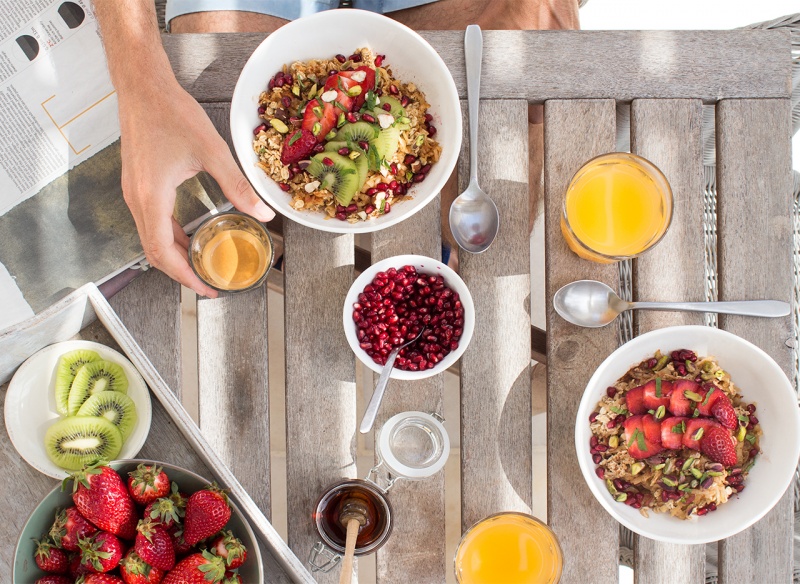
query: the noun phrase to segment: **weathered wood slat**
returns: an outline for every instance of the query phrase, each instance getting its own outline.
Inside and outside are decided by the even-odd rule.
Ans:
[[[562,582],[584,582],[590,574],[593,584],[618,582],[618,526],[594,498],[581,476],[574,445],[574,429],[577,410],[584,389],[591,375],[616,344],[616,334],[613,327],[586,329],[569,324],[558,316],[548,300],[547,314],[548,358],[547,376],[548,406],[547,418],[548,522],[558,536],[565,558]],[[559,288],[573,280],[596,279],[618,288],[617,266],[596,264],[579,258],[568,249],[560,230],[560,220],[566,188],[573,174],[591,157],[615,150],[615,103],[611,100],[546,101],[544,111],[545,153],[544,167],[545,193],[546,297],[550,300]]]
[[[377,552],[377,579],[379,583],[410,582],[444,582],[449,564],[445,558],[445,518],[444,471],[424,481],[401,481],[392,489],[391,498],[394,508],[403,511],[396,514],[392,536],[385,546]],[[377,232],[372,235],[372,259],[376,262],[400,253],[417,254],[439,259],[441,254],[440,214],[441,196],[437,196],[430,204],[407,220],[391,229]],[[391,380],[376,420],[375,427],[378,431],[388,418],[405,411],[417,411],[443,413],[443,374],[422,380],[416,381]],[[373,383],[377,382],[378,374],[373,374]]]
[[[342,326],[342,301],[353,280],[353,236],[324,233],[288,221],[284,226],[285,244],[285,310],[288,524],[289,545],[304,560],[317,539],[312,522],[313,507],[325,487],[341,478],[356,476],[355,444],[356,421],[355,358],[347,343]],[[316,576],[320,582],[338,582],[338,570]]]
[[[699,100],[633,100],[631,112],[631,151],[653,162],[665,175],[673,190],[674,208],[671,226],[661,242],[634,262],[634,300],[661,301],[704,301],[703,186],[701,135],[702,105]],[[691,546],[661,543],[644,537],[636,537],[635,542],[635,571],[637,584],[669,582],[703,583],[705,571],[705,551],[702,545]],[[670,326],[704,324],[703,315],[698,313],[641,311],[635,316],[639,334]],[[673,350],[679,347],[662,347],[663,351]]]
[[[530,265],[528,219],[528,148],[527,105],[523,100],[481,102],[478,165],[479,179],[483,189],[493,197],[500,214],[500,229],[496,240],[485,253],[474,255],[462,252],[460,256],[460,273],[471,292],[476,310],[475,330],[469,347],[461,359],[461,437],[462,531],[486,516],[501,511],[530,512],[532,501],[532,454],[530,348]],[[464,190],[468,183],[468,149],[464,141],[459,166],[459,189]]]
[[[270,473],[267,315],[266,283],[254,291],[212,299],[197,299],[199,414],[199,426],[204,436],[266,515],[270,517]]]
[[[709,103],[721,98],[762,97],[789,97],[789,31],[732,30],[728,31],[484,31],[482,98],[487,99],[526,99],[538,102],[548,99],[612,98],[625,101],[646,97],[697,98]],[[266,35],[261,33],[197,34],[162,35],[164,46],[178,72],[178,79],[199,101],[230,101],[237,78],[248,57]],[[466,97],[466,87],[463,48],[463,33],[458,31],[422,31],[421,35],[439,52],[453,75],[461,97]],[[271,73],[265,71],[265,84]]]
[[[792,199],[791,194],[790,105],[788,100],[728,100],[718,103],[717,122],[719,257],[718,261],[720,300],[769,298],[790,301],[792,286]],[[754,526],[742,533],[720,543],[719,571],[721,584],[753,582],[789,582],[792,578],[792,490],[791,486],[776,507]],[[792,355],[787,341],[793,337],[791,316],[780,319],[759,319],[720,315],[720,327],[752,342],[768,353],[791,378]]]

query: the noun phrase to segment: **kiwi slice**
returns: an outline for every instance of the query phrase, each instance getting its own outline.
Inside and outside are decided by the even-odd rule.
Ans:
[[[369,143],[376,148],[378,157],[386,161],[390,161],[394,156],[399,146],[400,133],[400,129],[392,125],[391,127],[381,130],[376,138]]]
[[[358,187],[357,192],[360,192],[364,185],[366,181],[368,172],[368,160],[366,155],[362,151],[362,154],[353,160],[355,165],[358,177]]]
[[[117,457],[121,449],[123,441],[122,435],[116,426],[105,418],[99,417],[80,417],[75,416],[61,419],[47,429],[45,436],[45,449],[49,458],[59,467],[69,470],[79,470],[85,465],[100,459],[107,460],[112,460]]]
[[[58,413],[65,417],[68,413],[68,399],[71,386],[77,372],[81,367],[87,363],[101,360],[100,355],[94,351],[85,349],[78,349],[63,354],[59,359],[56,370],[55,379],[55,392],[56,408]]]
[[[77,412],[77,416],[96,417],[103,417],[115,425],[122,435],[123,440],[127,440],[137,420],[135,404],[131,398],[121,392],[111,391],[103,391],[90,396],[83,404]]]
[[[355,142],[362,141],[370,141],[374,139],[378,136],[379,130],[377,126],[364,121],[344,124],[338,131],[336,137],[340,140]]]
[[[332,192],[340,205],[349,205],[356,192],[360,189],[359,178],[355,162],[346,157],[334,152],[321,152],[311,158],[311,163],[307,168],[307,172],[319,180],[322,187]],[[333,164],[325,164],[326,159]]]
[[[376,117],[381,114],[390,114],[397,120],[398,118],[406,116],[406,112],[399,100],[391,96],[383,96],[380,98],[381,102],[377,105],[373,112]],[[388,112],[382,106],[388,103],[391,108]]]
[[[104,391],[115,391],[123,393],[127,393],[128,381],[122,367],[109,361],[101,360],[85,364],[78,370],[69,393],[68,404],[68,413],[72,416],[76,415],[78,410],[89,396]]]
[[[341,148],[346,147],[353,151],[358,152],[359,156],[350,159],[354,161],[358,176],[358,182],[359,186],[357,192],[361,190],[366,180],[368,171],[368,166],[367,157],[362,149],[352,142],[338,141],[331,141],[326,143],[324,150],[330,152],[338,152]]]

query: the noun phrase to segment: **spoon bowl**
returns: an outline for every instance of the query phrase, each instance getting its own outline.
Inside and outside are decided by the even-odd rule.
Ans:
[[[622,312],[633,309],[642,309],[664,311],[679,311],[730,314],[771,318],[787,316],[790,312],[790,306],[786,302],[771,300],[761,300],[714,302],[629,302],[622,299],[608,286],[600,281],[582,280],[570,283],[558,290],[554,296],[553,303],[556,312],[565,320],[578,326],[593,328],[598,328],[609,324]]]

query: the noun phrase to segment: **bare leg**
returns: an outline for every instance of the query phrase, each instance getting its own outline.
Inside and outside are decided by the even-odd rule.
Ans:
[[[215,33],[238,32],[272,32],[289,21],[264,14],[241,11],[214,11],[192,13],[179,16],[173,19],[170,24],[170,32],[175,33]]]

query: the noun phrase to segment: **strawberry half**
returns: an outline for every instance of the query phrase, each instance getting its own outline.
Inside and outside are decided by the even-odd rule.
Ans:
[[[289,165],[300,161],[309,157],[317,144],[317,139],[309,130],[301,129],[285,136],[281,156],[281,162],[285,165]]]
[[[328,133],[335,127],[338,119],[337,109],[329,102],[321,102],[317,99],[312,99],[306,106],[301,127],[311,133],[316,139],[318,143],[323,142]]]
[[[647,458],[656,454],[662,450],[661,441],[661,424],[651,415],[647,414],[645,415],[635,415],[626,419],[624,423],[624,439],[627,446],[629,454],[636,459],[642,459]]]
[[[40,541],[35,539],[36,549],[34,556],[36,565],[43,571],[55,574],[66,574],[69,569],[69,559],[65,551],[54,546],[48,538],[44,538]]]
[[[342,71],[338,74],[343,77],[357,82],[361,88],[361,92],[354,99],[353,110],[359,110],[365,102],[367,91],[375,91],[376,71],[370,67],[366,66],[360,66],[354,70],[346,71]],[[364,78],[361,80],[361,72],[364,72]]]
[[[81,515],[99,528],[126,539],[133,540],[136,534],[137,517],[135,504],[129,493],[125,484],[117,472],[107,466],[91,466],[70,475],[74,481],[73,490],[73,501]]]
[[[220,558],[211,554],[207,550],[200,553],[196,553],[188,556],[179,562],[166,576],[161,584],[219,584],[225,576],[225,568],[224,561]]]
[[[117,567],[122,557],[122,544],[118,538],[113,534],[102,531],[89,538],[80,540],[79,545],[81,552],[81,566],[85,568],[90,572],[107,572]]]
[[[726,467],[731,467],[736,465],[737,459],[735,448],[735,440],[727,430],[721,427],[717,426],[708,429],[704,434],[700,440],[700,451],[714,461],[722,464]]]
[[[694,450],[700,450],[700,440],[702,437],[711,427],[720,427],[715,421],[705,418],[689,418],[686,422],[686,430],[683,436],[683,443],[684,447]]]
[[[711,409],[718,400],[727,399],[727,396],[720,389],[709,383],[708,383],[695,390],[703,399],[697,403],[697,410],[704,416],[712,416]]]
[[[328,91],[335,90],[337,94],[335,100],[342,106],[341,111],[346,112],[352,111],[354,103],[354,98],[347,94],[348,90],[358,84],[347,77],[342,76],[338,73],[329,76],[323,88],[323,93]]]
[[[142,463],[138,465],[134,471],[129,472],[128,485],[129,492],[136,503],[145,506],[157,499],[166,496],[170,490],[170,481],[163,468],[156,465],[147,465]]]
[[[73,584],[74,580],[70,577],[63,575],[49,574],[36,580],[34,584]]]
[[[727,396],[724,396],[715,402],[711,409],[711,415],[719,421],[721,425],[731,430],[737,430],[739,423],[738,418],[730,400]]]
[[[148,564],[165,571],[172,569],[175,564],[175,552],[170,534],[162,525],[149,519],[143,519],[137,526],[137,534],[134,547],[137,554]]]
[[[223,530],[213,541],[209,547],[209,549],[213,554],[225,559],[228,570],[232,570],[241,566],[247,558],[247,552],[246,548],[240,540],[234,536],[230,530]]]
[[[648,409],[644,403],[644,386],[640,386],[631,389],[625,393],[625,399],[627,408],[631,414],[638,415],[646,413]]]
[[[661,444],[664,449],[678,450],[683,447],[683,436],[685,432],[686,423],[689,419],[685,417],[670,417],[661,421]]]
[[[643,403],[647,410],[656,410],[661,406],[668,408],[670,404],[670,396],[673,390],[673,386],[672,382],[658,378],[647,382],[644,386],[644,392]]]
[[[699,384],[690,380],[678,380],[673,382],[673,389],[670,398],[670,402],[668,408],[674,416],[687,416],[692,413],[694,401],[689,399],[686,395],[687,392],[697,393],[700,388]]]
[[[51,528],[49,534],[56,546],[68,551],[78,551],[78,539],[93,535],[98,529],[81,515],[77,508],[73,506],[68,508],[57,511],[54,523]]]
[[[184,524],[184,540],[190,545],[195,545],[200,541],[215,534],[223,528],[230,518],[231,514],[231,509],[228,503],[227,497],[215,484],[194,493],[189,498],[186,509]]]
[[[126,584],[156,584],[160,583],[164,576],[165,572],[156,567],[149,565],[138,555],[134,549],[130,549],[119,565],[122,578]]]

